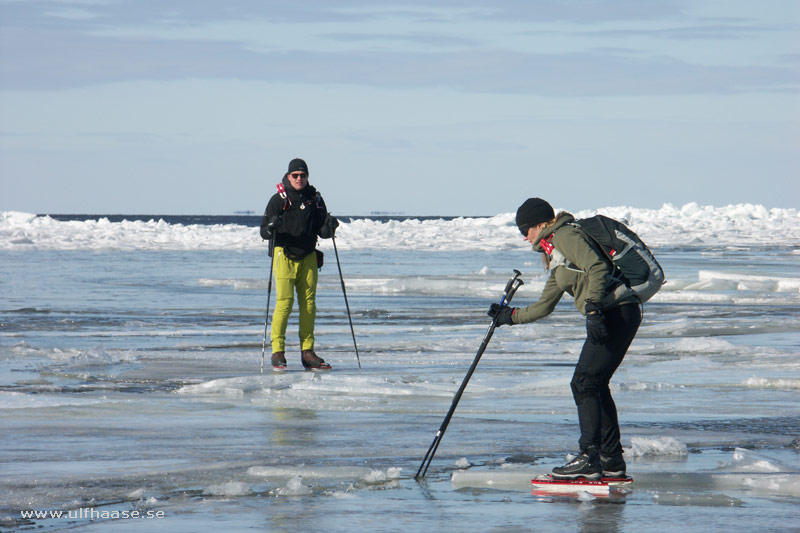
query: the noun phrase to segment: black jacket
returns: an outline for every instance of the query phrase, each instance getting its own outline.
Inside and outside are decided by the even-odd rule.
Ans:
[[[326,223],[328,213],[324,202],[313,186],[308,185],[301,191],[296,191],[285,176],[282,181],[287,197],[283,198],[277,193],[272,196],[268,203],[261,223],[260,232],[262,238],[267,240],[271,237],[267,228],[270,221],[276,216],[280,216],[280,223],[277,230],[275,244],[284,248],[284,252],[289,259],[300,260],[315,250],[317,237],[328,238],[332,236]]]

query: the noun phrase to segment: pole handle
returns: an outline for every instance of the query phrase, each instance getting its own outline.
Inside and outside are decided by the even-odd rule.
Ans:
[[[519,288],[524,282],[521,278],[517,278],[514,282],[512,287],[510,288],[506,297],[505,305],[509,305],[513,297]]]

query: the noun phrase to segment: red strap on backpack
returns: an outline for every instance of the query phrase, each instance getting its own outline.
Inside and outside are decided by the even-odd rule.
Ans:
[[[278,183],[276,186],[279,195],[284,201],[283,208],[284,212],[288,206],[291,205],[291,201],[288,196],[282,183]]]
[[[542,248],[548,256],[551,256],[554,249],[554,246],[551,241],[554,234],[550,234],[547,239],[540,239],[539,243]]]

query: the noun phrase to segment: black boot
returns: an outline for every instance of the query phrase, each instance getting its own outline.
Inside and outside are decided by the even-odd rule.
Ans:
[[[274,371],[279,372],[283,372],[286,368],[287,362],[285,358],[285,352],[279,351],[272,354],[271,359],[272,366]]]
[[[316,355],[316,353],[312,350],[302,350],[301,358],[303,366],[307,370],[317,371],[322,370],[330,370],[332,366]]]
[[[600,463],[599,454],[595,447],[583,451],[575,458],[563,466],[553,468],[552,472],[552,477],[558,479],[572,479],[583,478],[591,480],[597,480],[601,478],[602,474],[602,468]]]
[[[616,478],[622,478],[626,477],[626,464],[621,453],[611,456],[600,455],[600,465],[601,463],[603,477]]]

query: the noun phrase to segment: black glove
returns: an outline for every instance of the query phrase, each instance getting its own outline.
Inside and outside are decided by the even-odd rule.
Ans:
[[[505,306],[495,303],[490,305],[490,309],[487,314],[494,319],[496,319],[496,326],[509,325],[513,325],[512,316],[516,308]]]
[[[604,344],[608,339],[608,333],[603,314],[602,307],[596,303],[588,300],[585,305],[586,317],[586,324],[587,336],[592,344]]]
[[[334,217],[328,214],[326,218],[320,231],[320,236],[324,238],[331,238],[334,236],[335,232],[339,225],[338,220]]]
[[[273,215],[269,220],[266,227],[267,228],[267,232],[271,235],[280,227],[281,223],[281,215]]]

